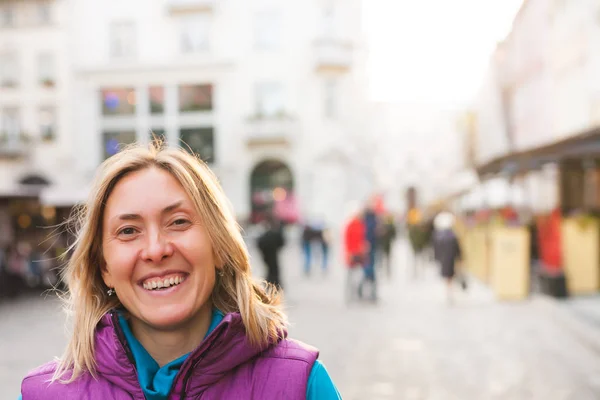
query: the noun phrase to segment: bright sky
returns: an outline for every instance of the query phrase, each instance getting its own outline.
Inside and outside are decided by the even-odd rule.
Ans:
[[[504,38],[509,32],[513,19],[523,0],[365,0],[364,5],[365,25],[370,55],[368,70],[370,82],[370,96],[372,100],[399,103],[432,103],[440,105],[462,105],[472,100],[483,79],[488,62],[496,43]]]

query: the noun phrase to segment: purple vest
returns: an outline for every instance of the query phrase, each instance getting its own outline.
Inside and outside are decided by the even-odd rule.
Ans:
[[[319,354],[315,348],[294,340],[284,338],[276,343],[260,348],[251,347],[245,335],[245,330],[239,313],[232,313],[225,316],[223,320],[188,358],[177,373],[168,400],[197,399],[281,399],[298,400],[306,398],[307,382],[313,365]],[[144,400],[145,398],[139,383],[134,362],[119,325],[116,313],[110,313],[103,317],[96,330],[95,338],[97,370],[97,380],[87,372],[71,384],[48,383],[56,368],[56,362],[48,363],[30,372],[22,382],[21,392],[24,400],[59,399],[63,400],[122,399]]]

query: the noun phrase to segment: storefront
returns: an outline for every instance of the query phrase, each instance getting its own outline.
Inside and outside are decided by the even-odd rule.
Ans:
[[[542,290],[557,296],[596,293],[600,289],[600,129],[597,128],[555,143],[527,151],[515,153],[499,158],[479,167],[478,171],[481,176],[488,177],[509,173],[513,185],[526,181],[528,176],[534,174],[549,165],[555,165],[557,172],[554,183],[556,194],[556,202],[550,207],[539,202],[529,205],[528,209],[518,208],[519,213],[528,212],[533,214],[534,223],[530,230],[532,243],[530,249],[534,258],[540,261],[540,274]],[[523,184],[526,197],[539,199],[529,186]]]

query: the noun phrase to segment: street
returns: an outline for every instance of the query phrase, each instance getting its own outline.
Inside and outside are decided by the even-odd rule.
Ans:
[[[337,258],[332,258],[331,270],[325,275],[316,267],[309,279],[303,276],[300,248],[292,243],[285,250],[282,263],[287,305],[291,322],[290,336],[320,348],[320,357],[328,369],[344,398],[352,400],[377,399],[479,400],[486,399],[592,400],[600,398],[600,354],[585,346],[567,329],[538,307],[534,301],[511,303],[497,303],[486,288],[472,280],[468,292],[459,293],[453,306],[446,305],[444,287],[432,266],[415,280],[407,267],[408,249],[403,241],[396,243],[392,281],[381,275],[380,300],[377,305],[363,304],[346,305],[343,296],[345,273]],[[53,295],[46,298],[23,297],[16,301],[0,304],[0,351],[3,355],[0,370],[1,400],[15,399],[18,395],[20,382],[27,370],[60,354],[64,343],[64,318],[60,311],[60,303]],[[263,273],[260,258],[253,255],[256,275]]]

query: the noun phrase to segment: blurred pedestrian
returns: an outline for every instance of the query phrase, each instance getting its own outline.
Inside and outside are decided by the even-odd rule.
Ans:
[[[317,243],[321,253],[321,267],[323,274],[327,273],[329,261],[329,249],[331,240],[328,226],[324,218],[320,217],[314,220],[314,222],[312,226],[314,234],[312,239]]]
[[[267,217],[263,223],[265,227],[265,232],[258,238],[258,246],[267,269],[266,281],[272,284],[280,290],[283,286],[280,277],[279,253],[285,244],[284,236],[282,231],[282,227],[280,223],[272,217]]]
[[[413,278],[416,278],[424,267],[426,260],[426,252],[430,242],[431,242],[431,236],[429,226],[424,221],[414,220],[409,223],[407,230],[409,241],[412,249],[413,255],[412,263],[413,267]]]
[[[26,244],[20,241],[18,244],[10,246],[7,253],[7,270],[6,268],[9,291],[9,297],[14,297],[23,292],[27,289],[26,281],[28,274],[27,252],[30,247]]]
[[[365,268],[364,269],[364,280],[359,289],[359,292],[362,297],[365,284],[369,285],[371,290],[370,299],[373,301],[377,301],[377,286],[375,266],[376,265],[377,245],[378,218],[375,209],[375,204],[371,201],[364,213],[365,234],[368,245],[368,249]]]
[[[434,224],[435,229],[434,238],[434,252],[436,261],[440,264],[441,276],[445,279],[447,288],[447,300],[449,304],[453,304],[453,281],[456,274],[456,264],[461,261],[461,251],[459,242],[457,237],[453,230],[454,222],[454,216],[448,212],[442,212],[435,217]],[[466,282],[462,282],[464,288],[466,288]]]
[[[318,349],[287,338],[287,319],[277,290],[265,291],[252,277],[248,251],[218,181],[206,165],[182,149],[161,148],[154,142],[147,147],[131,146],[105,161],[96,176],[88,201],[78,219],[81,223],[73,254],[66,269],[68,308],[74,323],[64,356],[29,372],[21,385],[23,399],[228,399],[341,399],[326,370],[318,359]]]
[[[309,277],[312,266],[312,243],[315,236],[315,232],[311,224],[307,220],[303,226],[302,239],[302,246],[304,258],[304,274]]]
[[[390,279],[391,275],[392,245],[397,233],[394,218],[392,214],[389,214],[384,216],[383,220],[380,226],[378,244],[379,242],[380,256],[380,260],[386,271],[387,277]]]
[[[366,257],[369,247],[366,237],[366,228],[361,210],[356,208],[351,211],[347,224],[344,229],[344,246],[345,260],[348,270],[346,288],[346,297],[347,301],[352,301],[360,296],[359,287],[363,279],[363,271],[366,261]]]
[[[328,269],[329,261],[329,252],[331,239],[331,235],[328,227],[324,226],[320,231],[319,240],[321,246],[322,260],[322,269],[323,273],[327,273]]]

